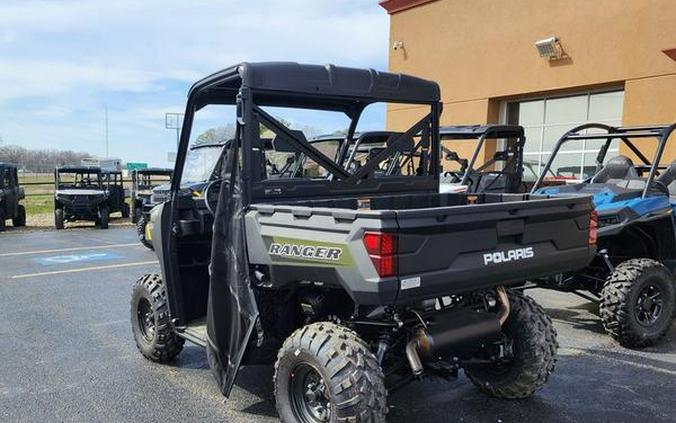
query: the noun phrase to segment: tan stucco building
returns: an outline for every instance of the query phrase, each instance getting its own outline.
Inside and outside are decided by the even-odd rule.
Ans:
[[[444,107],[441,124],[516,123],[525,126],[527,135],[526,159],[539,160],[546,159],[553,143],[566,130],[585,121],[598,121],[614,125],[629,125],[676,122],[676,0],[384,0],[379,3],[390,15],[389,71],[408,73],[435,80],[441,84]],[[595,145],[582,145],[562,157],[560,165],[587,165],[593,162]],[[563,50],[562,58],[553,60],[541,57],[534,43],[554,36]],[[388,125],[395,129],[405,121],[410,121],[419,111],[407,107],[393,106],[388,109]],[[672,139],[665,161],[676,159],[676,139]]]

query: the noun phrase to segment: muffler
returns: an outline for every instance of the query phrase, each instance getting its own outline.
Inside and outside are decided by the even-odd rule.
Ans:
[[[415,376],[420,375],[423,371],[422,361],[434,361],[450,356],[460,356],[479,347],[483,344],[498,341],[502,326],[509,316],[510,307],[506,291],[500,287],[497,291],[499,310],[497,314],[485,311],[478,311],[470,309],[449,310],[438,313],[432,322],[418,327],[406,346],[406,357]]]

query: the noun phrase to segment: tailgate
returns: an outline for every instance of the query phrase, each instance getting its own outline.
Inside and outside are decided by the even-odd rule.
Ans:
[[[402,302],[521,282],[536,278],[579,269],[587,266],[596,253],[595,245],[589,245],[589,226],[592,203],[589,197],[542,199],[462,206],[396,211],[399,230],[399,274],[401,285],[398,302]]]

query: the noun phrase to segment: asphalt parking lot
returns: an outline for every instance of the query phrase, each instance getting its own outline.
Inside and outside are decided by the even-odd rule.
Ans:
[[[245,368],[240,375],[230,400],[225,403],[210,375],[203,350],[188,344],[175,363],[168,366],[147,362],[136,350],[129,328],[129,299],[132,282],[146,272],[159,271],[154,254],[137,243],[132,227],[103,230],[85,228],[55,231],[0,233],[0,422],[277,422],[272,396],[271,371],[267,368]],[[557,370],[546,387],[535,396],[525,401],[500,401],[483,396],[463,377],[452,383],[433,379],[410,385],[390,396],[390,422],[639,422],[675,422],[676,407],[676,325],[661,344],[638,352],[616,346],[604,333],[591,304],[574,296],[537,290],[530,292],[553,317],[561,345]]]

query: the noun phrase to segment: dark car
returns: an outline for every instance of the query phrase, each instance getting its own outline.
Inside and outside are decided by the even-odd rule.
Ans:
[[[11,219],[14,226],[17,227],[25,226],[26,222],[26,211],[24,206],[19,202],[24,199],[25,195],[23,188],[19,187],[17,169],[16,165],[8,163],[0,163],[0,231],[4,231],[6,224],[6,220]]]
[[[63,229],[66,222],[85,220],[93,221],[103,229],[108,228],[110,214],[120,212],[123,218],[129,217],[129,207],[125,200],[126,195],[124,190],[121,172],[117,171],[102,171],[100,167],[90,166],[66,166],[55,169],[55,225],[57,229]]]

